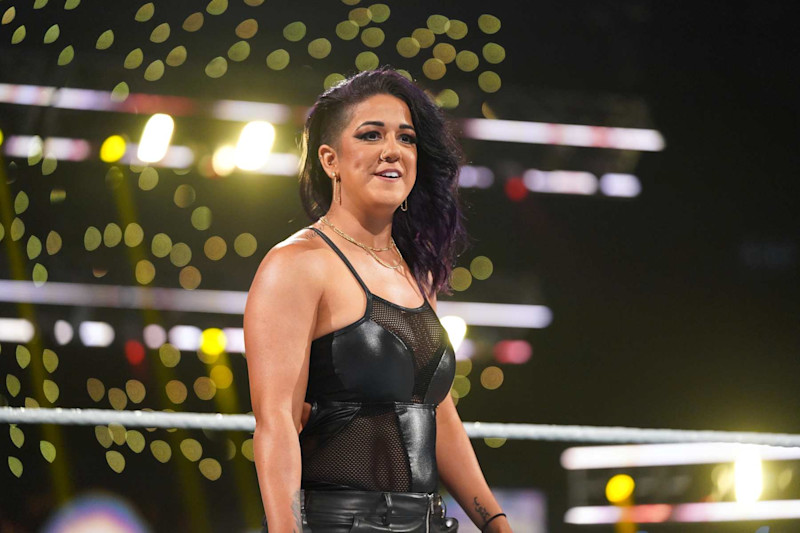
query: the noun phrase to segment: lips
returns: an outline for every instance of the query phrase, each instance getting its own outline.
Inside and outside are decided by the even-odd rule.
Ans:
[[[398,179],[402,177],[402,172],[396,169],[385,169],[381,171],[374,174],[380,177],[390,179]]]

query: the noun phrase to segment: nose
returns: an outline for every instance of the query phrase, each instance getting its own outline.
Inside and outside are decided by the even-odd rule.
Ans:
[[[398,144],[397,140],[391,137],[388,137],[386,143],[383,148],[380,158],[382,161],[389,162],[393,162],[397,161],[400,157],[400,153]]]

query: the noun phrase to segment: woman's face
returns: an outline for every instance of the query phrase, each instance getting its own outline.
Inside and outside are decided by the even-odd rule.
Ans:
[[[351,108],[348,122],[342,130],[337,147],[321,146],[318,152],[323,166],[330,176],[334,172],[341,178],[342,205],[369,211],[381,206],[393,212],[409,194],[416,180],[417,160],[416,134],[408,106],[403,100],[389,94],[377,94],[366,99]]]

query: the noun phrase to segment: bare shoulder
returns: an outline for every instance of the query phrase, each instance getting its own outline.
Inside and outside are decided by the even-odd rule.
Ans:
[[[303,229],[288,237],[271,248],[262,260],[257,270],[250,291],[268,288],[275,289],[279,284],[291,287],[295,290],[303,290],[307,289],[316,292],[321,291],[325,272],[326,263],[329,259],[325,251],[320,245],[320,238],[313,230]]]

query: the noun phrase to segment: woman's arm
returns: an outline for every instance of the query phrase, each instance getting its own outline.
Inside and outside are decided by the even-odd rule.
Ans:
[[[487,484],[469,438],[466,433],[451,396],[449,395],[437,407],[436,423],[437,430],[436,443],[436,456],[439,475],[441,482],[464,510],[476,526],[481,529],[491,517],[502,511]],[[501,516],[492,520],[485,531],[495,533],[506,533],[512,531],[506,517]],[[435,310],[436,298],[434,294],[429,300]]]
[[[256,420],[254,439],[254,456],[264,509],[270,531],[303,533],[300,506],[301,457],[298,436],[305,392],[307,386],[310,345],[322,292],[321,279],[314,261],[309,260],[310,251],[301,242],[274,247],[261,263],[249,291],[244,317],[244,330],[252,406]]]

